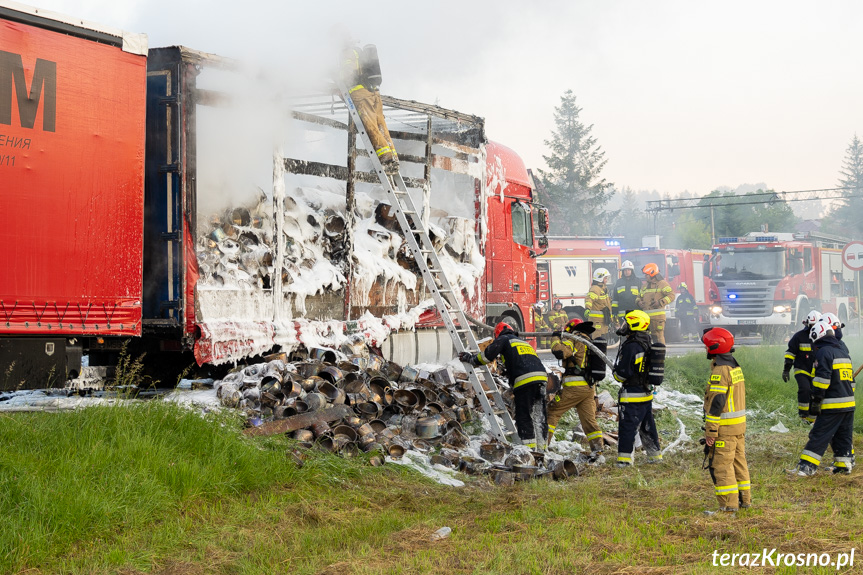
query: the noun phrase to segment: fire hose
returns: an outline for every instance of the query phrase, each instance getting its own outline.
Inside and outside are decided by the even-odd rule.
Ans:
[[[609,367],[614,368],[614,362],[609,359],[603,352],[596,347],[590,339],[581,336],[577,334],[572,334],[565,332],[561,332],[561,337],[575,341],[578,341],[583,343],[603,360]],[[526,337],[552,337],[552,332],[518,332],[519,336]],[[479,327],[486,329],[493,332],[494,328],[466,314],[467,319]]]

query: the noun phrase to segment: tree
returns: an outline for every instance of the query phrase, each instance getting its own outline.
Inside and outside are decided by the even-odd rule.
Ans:
[[[569,89],[561,98],[561,105],[555,108],[554,119],[556,128],[552,132],[551,139],[544,142],[550,149],[550,155],[543,157],[548,167],[547,171],[539,171],[548,196],[542,199],[551,206],[555,206],[562,217],[555,218],[551,223],[551,234],[556,235],[599,235],[608,234],[616,212],[609,212],[604,209],[614,192],[613,186],[599,175],[606,163],[605,153],[591,134],[593,126],[585,126],[579,119],[581,109],[576,104],[576,98]]]
[[[637,193],[627,186],[620,191],[622,201],[621,208],[617,213],[613,227],[614,234],[625,238],[622,245],[628,248],[636,248],[641,246],[643,236],[652,233],[652,219],[640,207],[641,203]]]
[[[837,223],[839,228],[846,230],[845,235],[856,237],[863,235],[863,197],[863,144],[855,133],[850,143],[846,149],[846,154],[840,172],[839,186],[845,188],[840,194],[844,197],[837,201],[838,205],[831,215],[833,220]]]

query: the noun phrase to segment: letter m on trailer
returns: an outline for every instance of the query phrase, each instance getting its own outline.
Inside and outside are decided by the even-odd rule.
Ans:
[[[42,130],[54,133],[56,124],[57,80],[56,62],[40,59],[36,59],[28,92],[22,55],[0,50],[0,124],[12,125],[13,96],[17,102],[18,113],[21,127],[33,129],[41,100],[43,104],[43,115]]]

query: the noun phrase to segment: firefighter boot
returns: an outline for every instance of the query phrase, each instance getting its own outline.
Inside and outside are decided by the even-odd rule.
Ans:
[[[592,454],[601,454],[604,448],[604,443],[602,438],[597,438],[599,439],[594,439],[589,442],[589,444]]]
[[[797,471],[797,476],[812,476],[817,472],[817,467],[808,462],[802,461],[798,464]]]

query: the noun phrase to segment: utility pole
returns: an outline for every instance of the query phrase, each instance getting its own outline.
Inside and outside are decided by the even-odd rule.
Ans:
[[[714,205],[711,205],[710,208],[711,230],[711,245],[716,245],[715,227],[714,216]]]

